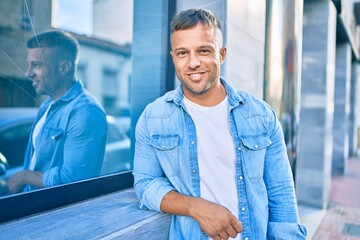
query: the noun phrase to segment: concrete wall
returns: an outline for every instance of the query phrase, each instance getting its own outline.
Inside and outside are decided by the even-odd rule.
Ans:
[[[336,53],[336,66],[335,85],[334,108],[333,138],[332,175],[341,175],[345,173],[349,155],[349,125],[350,103],[351,63],[351,46],[347,43],[337,44]]]
[[[141,210],[138,208],[139,202],[132,188],[99,197],[65,207],[60,209],[51,211],[16,221],[0,224],[1,239],[57,239],[61,240],[72,239],[100,239],[105,240],[115,239],[138,240],[166,240],[168,237],[171,215],[148,210]]]
[[[358,125],[359,127],[358,121],[359,117],[358,115],[360,106],[358,102],[360,98],[358,93],[359,89],[360,67],[359,63],[356,62],[352,64],[351,71],[350,97],[350,106],[349,127],[349,155],[355,155],[357,154],[358,144],[359,144],[358,139]]]
[[[297,163],[297,175],[296,180],[298,201],[303,204],[322,208],[327,206],[329,200],[331,177],[331,169],[333,138],[332,139],[334,103],[335,65],[336,37],[336,10],[331,1],[323,0],[317,0],[315,1],[305,1],[304,6],[303,49],[302,83],[301,96],[300,124],[299,125],[299,147]]]
[[[228,81],[233,84],[236,88],[247,91],[259,98],[263,100],[264,84],[265,45],[266,0],[260,0],[231,1],[227,1],[227,30],[226,34],[227,38],[227,55],[225,75]]]

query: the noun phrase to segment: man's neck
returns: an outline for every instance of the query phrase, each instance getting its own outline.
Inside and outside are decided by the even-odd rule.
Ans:
[[[54,93],[50,95],[50,98],[53,100],[51,101],[55,101],[62,97],[72,86],[76,81],[76,79],[74,78],[71,79],[63,82],[65,83],[55,91],[54,92]]]
[[[214,85],[212,88],[202,94],[194,94],[184,89],[184,94],[188,100],[189,100],[199,105],[204,106],[208,106],[208,107],[217,105],[218,104],[224,100],[227,94],[224,85],[219,82],[219,84]]]

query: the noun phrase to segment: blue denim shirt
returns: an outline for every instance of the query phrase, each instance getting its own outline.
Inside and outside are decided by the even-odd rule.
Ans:
[[[273,110],[265,103],[244,92],[237,92],[221,78],[227,92],[229,104],[229,123],[235,145],[236,157],[236,181],[238,198],[239,218],[243,225],[242,239],[252,239],[256,240],[265,239],[306,239],[306,228],[299,224],[293,181],[283,137],[283,132]],[[140,200],[140,208],[146,207],[153,210],[160,211],[160,206],[163,196],[173,189],[185,195],[200,197],[200,186],[195,126],[183,103],[183,93],[180,87],[166,94],[147,106],[138,121],[136,129],[136,138],[134,168],[133,174],[135,179],[134,186],[136,193]],[[173,215],[170,232],[169,239],[208,239],[207,235],[202,232],[198,223],[190,217]]]
[[[46,119],[36,139],[36,164],[34,170],[43,172],[43,183],[45,187],[53,186],[92,177],[98,176],[101,170],[105,149],[107,130],[106,114],[99,104],[83,87],[81,82],[77,81],[72,86],[63,96],[54,102],[50,108]],[[35,124],[45,112],[52,100],[49,98],[40,106],[36,120],[32,128],[25,156],[24,168],[28,169],[33,153],[32,134]],[[28,191],[36,188],[28,186]]]

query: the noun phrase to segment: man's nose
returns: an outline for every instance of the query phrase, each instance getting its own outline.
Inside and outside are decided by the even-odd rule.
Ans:
[[[34,74],[34,73],[31,67],[28,67],[26,73],[25,72],[26,76],[26,77],[31,78],[33,78]]]
[[[200,67],[201,61],[197,55],[193,53],[194,54],[190,54],[189,57],[189,67],[192,69],[197,68],[199,65]]]

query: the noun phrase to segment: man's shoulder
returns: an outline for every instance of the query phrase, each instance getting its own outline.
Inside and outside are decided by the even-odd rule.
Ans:
[[[268,103],[246,91],[240,90],[236,92],[238,96],[239,96],[242,101],[239,108],[243,115],[250,117],[249,118],[253,116],[260,115],[264,116],[273,115],[273,109]]]
[[[172,90],[159,97],[152,102],[147,105],[144,111],[145,115],[148,117],[156,117],[156,116],[160,117],[164,117],[169,116],[176,108],[177,110],[177,106],[174,101],[174,100],[176,96],[176,90]]]
[[[75,98],[71,100],[71,105],[72,105],[77,108],[86,108],[86,107],[90,108],[94,108],[99,109],[102,111],[104,111],[98,99],[91,93],[85,89],[82,89],[79,93]]]

